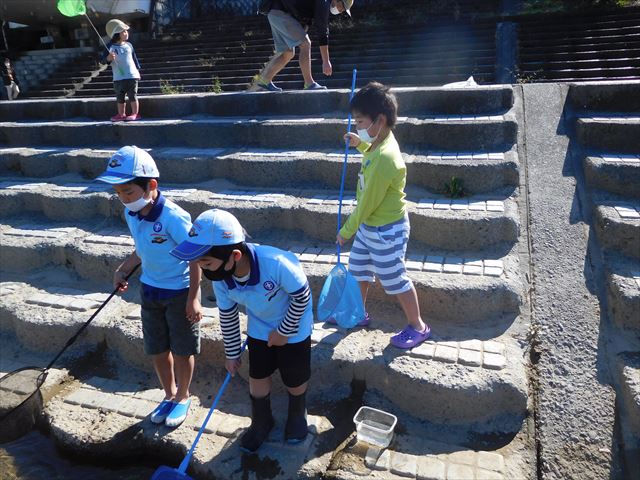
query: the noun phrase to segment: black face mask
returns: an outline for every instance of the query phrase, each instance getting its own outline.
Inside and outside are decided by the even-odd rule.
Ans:
[[[215,270],[201,269],[204,276],[208,279],[212,281],[221,281],[231,277],[235,273],[236,267],[236,261],[230,270],[225,270],[224,268],[228,260],[227,260],[217,269]]]

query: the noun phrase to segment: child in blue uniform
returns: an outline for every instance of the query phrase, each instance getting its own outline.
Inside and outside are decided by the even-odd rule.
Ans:
[[[177,259],[169,254],[174,247],[187,238],[191,227],[190,215],[180,207],[164,197],[158,189],[159,172],[153,159],[147,152],[134,146],[126,146],[117,151],[108,162],[107,171],[96,179],[111,184],[125,207],[125,219],[135,243],[135,250],[114,272],[114,286],[125,292],[127,288],[126,276],[137,265],[141,263],[141,312],[145,353],[151,356],[157,374],[165,393],[165,398],[151,414],[151,421],[173,427],[180,425],[186,417],[190,406],[189,389],[194,369],[195,356],[200,350],[199,322],[202,312],[199,299],[200,267]]]
[[[246,306],[248,321],[248,339],[250,379],[250,394],[252,405],[252,423],[241,439],[241,449],[250,452],[257,451],[274,425],[270,404],[271,376],[278,369],[289,394],[288,416],[285,428],[285,440],[290,443],[302,442],[307,435],[306,406],[305,398],[310,372],[310,338],[313,320],[311,293],[307,279],[295,255],[273,247],[246,243],[244,231],[237,219],[230,212],[214,209],[203,213],[194,222],[188,239],[170,252],[180,260],[198,262],[205,276],[212,281],[219,311],[226,358],[225,367],[234,376],[240,366],[241,336],[238,305]]]

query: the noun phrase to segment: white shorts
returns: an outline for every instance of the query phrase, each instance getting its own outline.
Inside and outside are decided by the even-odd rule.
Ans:
[[[377,276],[387,294],[401,294],[411,289],[412,283],[407,274],[404,260],[410,233],[410,226],[408,216],[396,222],[378,227],[361,224],[356,234],[349,258],[349,271],[358,282],[374,282]]]

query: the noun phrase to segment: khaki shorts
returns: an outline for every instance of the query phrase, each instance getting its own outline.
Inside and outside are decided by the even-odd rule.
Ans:
[[[295,47],[299,46],[307,37],[306,29],[293,17],[287,13],[280,10],[273,9],[268,12],[268,19],[271,27],[274,43],[276,53],[279,54],[291,49],[295,51]]]
[[[200,331],[199,322],[193,324],[186,319],[186,306],[188,294],[188,288],[185,291],[173,297],[162,299],[149,299],[142,293],[141,315],[142,321],[144,350],[147,355],[155,355],[170,351],[174,354],[184,356],[199,354],[200,350]]]

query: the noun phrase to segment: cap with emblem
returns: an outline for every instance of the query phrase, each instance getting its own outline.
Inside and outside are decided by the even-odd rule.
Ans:
[[[245,235],[244,230],[237,219],[228,211],[216,209],[212,209],[204,212],[195,220],[189,233],[189,239],[181,243],[170,251],[171,255],[185,261],[192,261],[206,254],[212,247],[217,246],[233,245],[245,241]]]
[[[111,184],[124,184],[136,178],[159,178],[160,174],[154,160],[148,152],[135,146],[125,146],[120,149],[109,159],[106,170],[103,174],[96,178],[96,180]]]

